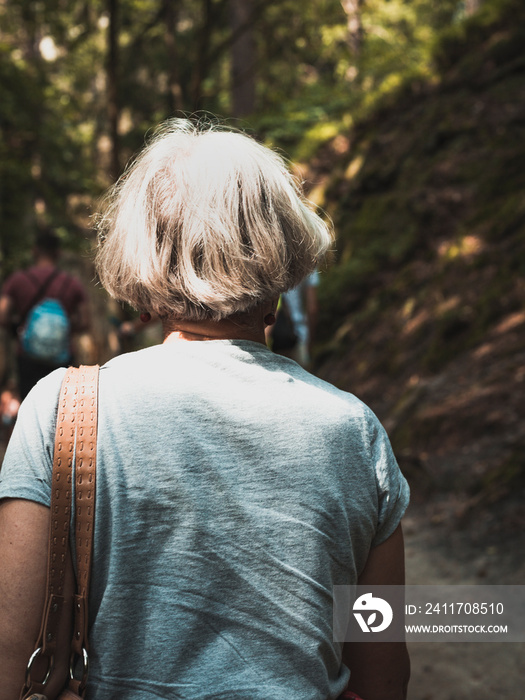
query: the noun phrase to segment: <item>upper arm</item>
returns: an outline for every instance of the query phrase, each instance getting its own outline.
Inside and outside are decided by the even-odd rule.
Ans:
[[[351,669],[351,675],[349,688],[369,700],[404,700],[410,674],[410,664],[405,642],[367,642],[365,643],[345,643],[343,653],[343,662]],[[382,543],[370,551],[367,562],[358,582],[359,586],[394,585],[404,585],[405,580],[404,557],[404,545],[401,525],[398,525],[393,534]]]
[[[358,585],[404,585],[405,581],[404,546],[402,527],[400,523],[392,534],[382,543],[370,550],[367,561],[358,581]]]
[[[0,667],[4,669],[0,691],[0,700],[11,700],[18,696],[23,685],[26,666],[38,637],[45,600],[50,512],[50,508],[34,502],[20,499],[5,499],[0,502],[0,560],[2,564],[0,571]],[[70,616],[64,615],[58,634],[58,645],[65,653],[55,659],[55,668],[48,686],[50,695],[63,684],[68,669],[68,642],[71,632]],[[67,601],[73,595],[74,579],[72,563],[69,556],[64,592]]]
[[[13,307],[13,303],[11,297],[3,293],[0,297],[0,326],[5,326],[9,324]]]

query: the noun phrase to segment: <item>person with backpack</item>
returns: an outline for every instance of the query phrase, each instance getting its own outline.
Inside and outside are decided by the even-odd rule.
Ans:
[[[66,366],[73,362],[71,342],[71,335],[85,330],[90,326],[86,291],[77,279],[59,268],[60,244],[58,237],[51,231],[45,230],[37,236],[34,252],[34,265],[27,269],[16,271],[4,282],[0,297],[0,325],[13,329],[17,342],[16,357],[20,398],[24,398],[38,381],[56,368]]]

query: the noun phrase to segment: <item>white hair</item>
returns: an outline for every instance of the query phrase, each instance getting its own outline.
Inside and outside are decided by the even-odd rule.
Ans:
[[[170,120],[161,126],[152,140],[108,194],[105,210],[98,222],[99,246],[96,261],[100,281],[112,296],[138,309],[189,320],[220,319],[252,308],[295,286],[316,267],[332,243],[332,231],[302,195],[297,184],[279,155],[244,134],[209,126],[200,127],[187,120]]]

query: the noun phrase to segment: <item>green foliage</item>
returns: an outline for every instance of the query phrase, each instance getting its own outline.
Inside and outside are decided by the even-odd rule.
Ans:
[[[122,167],[142,145],[145,133],[166,117],[201,110],[233,118],[231,91],[231,31],[228,0],[181,0],[171,4],[156,0],[117,0],[115,18],[108,15],[110,5],[101,1],[8,0],[0,5],[2,93],[1,103],[3,168],[1,174],[5,196],[0,222],[4,238],[4,264],[13,265],[22,253],[37,221],[44,221],[61,229],[71,246],[84,239],[91,203],[111,181],[110,173],[117,159]],[[254,20],[251,26],[258,59],[252,79],[256,87],[256,113],[238,124],[285,151],[291,157],[306,163],[321,146],[369,112],[409,78],[432,75],[432,50],[435,34],[457,17],[460,0],[444,0],[438,4],[423,0],[367,0],[361,13],[364,36],[360,55],[353,54],[348,41],[346,19],[340,0],[316,0],[299,6],[291,0],[253,0]],[[113,21],[117,29],[117,53],[110,62],[108,29]],[[116,92],[108,105],[110,64],[116,78]],[[111,132],[109,110],[118,112],[118,139]]]
[[[69,57],[77,53],[70,54],[72,29],[66,23],[74,17],[62,12],[61,3],[26,3],[4,3],[0,11],[4,25],[3,42],[0,48],[0,65],[2,98],[0,102],[0,121],[2,128],[0,138],[1,159],[0,166],[1,197],[0,226],[2,230],[1,259],[3,276],[27,260],[36,226],[47,222],[63,233],[66,244],[77,245],[83,237],[71,211],[70,197],[91,191],[92,165],[89,161],[89,144],[81,136],[83,130],[82,115],[87,105],[82,98],[85,94],[76,81],[81,74],[76,68],[70,72]],[[53,37],[65,41],[60,47]]]
[[[0,49],[0,82],[2,94],[0,100],[0,122],[1,126],[0,143],[0,224],[2,228],[1,258],[0,263],[4,268],[11,259],[19,257],[27,243],[30,226],[31,209],[29,205],[34,188],[31,158],[35,148],[36,135],[33,129],[32,117],[39,108],[40,86],[36,75],[25,66],[13,62],[4,45]]]
[[[504,47],[507,40],[499,34],[502,29],[515,48],[522,47],[525,34],[525,29],[519,19],[523,14],[523,4],[518,0],[485,0],[476,14],[459,22],[453,24],[442,32],[434,50],[434,59],[437,69],[441,72],[445,72],[455,67],[461,70],[464,78],[468,77],[465,72],[470,64],[474,65],[476,61],[472,49],[489,40],[489,46],[485,47],[487,57],[505,59]],[[514,15],[515,22],[513,26],[509,25],[508,19]]]
[[[385,97],[402,89],[404,85],[435,76],[434,47],[438,35],[453,22],[457,22],[459,2],[455,0],[433,3],[426,0],[414,0],[410,4],[400,0],[370,0],[364,4],[361,17],[364,33],[361,52],[357,57],[351,51],[347,39],[345,19],[339,0],[308,3],[300,14],[294,2],[273,3],[261,22],[261,36],[265,37],[261,50],[265,56],[259,78],[259,103],[262,109],[251,119],[260,135],[270,142],[285,149],[295,160],[306,161],[324,141],[316,125],[326,123],[342,131],[371,114]],[[289,42],[290,27],[297,38],[295,42]]]

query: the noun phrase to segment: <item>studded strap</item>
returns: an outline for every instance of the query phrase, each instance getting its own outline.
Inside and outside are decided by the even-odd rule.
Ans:
[[[97,417],[98,405],[98,366],[81,366],[77,415],[77,435],[75,465],[75,531],[77,570],[77,594],[75,598],[75,617],[73,641],[73,648],[78,655],[82,655],[82,647],[88,648],[87,630],[88,626],[88,598],[91,568],[95,502]]]
[[[41,655],[46,658],[48,672],[52,670],[57,641],[57,633],[64,604],[65,572],[68,554],[72,499],[72,481],[75,474],[75,539],[77,559],[77,594],[75,598],[74,632],[71,645],[72,651],[81,656],[87,645],[87,611],[94,523],[96,452],[98,398],[98,365],[90,367],[68,368],[62,384],[58,405],[53,463],[46,603],[44,607],[41,627],[35,650],[29,665],[25,684],[20,697],[25,698],[44,689],[48,678],[36,680],[31,677],[32,661]]]
[[[64,600],[63,596],[66,564],[68,552],[72,497],[72,481],[79,384],[79,374],[75,368],[68,368],[63,381],[58,406],[53,465],[51,503],[51,513],[47,583],[47,603],[42,627],[40,644],[43,656],[51,657],[56,652],[56,633]]]

